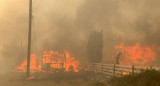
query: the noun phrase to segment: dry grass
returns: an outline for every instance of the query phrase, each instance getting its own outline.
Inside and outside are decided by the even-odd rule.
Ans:
[[[91,73],[65,73],[49,74],[39,74],[35,79],[31,80],[26,80],[25,78],[25,74],[23,73],[16,73],[12,74],[4,75],[0,76],[0,86],[102,86],[101,84],[91,80],[88,78],[92,77],[93,74]]]
[[[154,70],[147,70],[141,72],[141,73],[134,75],[136,76],[134,76],[129,75],[131,76],[118,77],[114,78],[116,79],[111,79],[109,83],[113,86],[160,86],[160,71],[157,71],[153,69]]]

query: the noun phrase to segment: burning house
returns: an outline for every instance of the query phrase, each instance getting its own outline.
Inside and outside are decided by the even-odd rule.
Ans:
[[[69,54],[70,53],[66,51],[63,53],[58,52],[51,50],[49,51],[44,51],[42,56],[41,57],[40,61],[38,61],[38,59],[36,55],[34,54],[31,55],[30,71],[33,72],[42,72],[46,73],[45,72],[49,73],[60,72],[65,72],[69,71],[78,72],[79,61],[77,60]],[[13,71],[20,72],[26,72],[27,70],[27,61],[26,59],[23,63],[17,66],[13,69]]]
[[[52,51],[47,52],[49,51],[45,51],[43,54],[42,59],[42,71],[56,71],[56,72],[60,71],[64,71],[65,69],[65,61],[66,57],[65,53],[61,53]]]

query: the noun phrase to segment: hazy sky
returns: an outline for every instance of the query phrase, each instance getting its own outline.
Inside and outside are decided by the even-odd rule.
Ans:
[[[144,45],[160,44],[159,36],[160,28],[160,11],[159,13],[160,5],[160,0],[33,0],[33,35],[32,52],[40,55],[42,51],[46,49],[58,50],[62,50],[64,49],[70,51],[72,55],[78,58],[85,58],[86,54],[86,48],[88,37],[91,32],[95,30],[103,30],[104,38],[104,49],[103,56],[105,62],[112,62],[112,59],[115,54],[114,46],[118,44],[123,43],[126,45],[133,45],[137,43]],[[26,58],[26,54],[28,23],[28,0],[0,0],[0,67],[5,70],[11,69],[15,65],[19,63]],[[6,67],[2,65],[9,65]]]

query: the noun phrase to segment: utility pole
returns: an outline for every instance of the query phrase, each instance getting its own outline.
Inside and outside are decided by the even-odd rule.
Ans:
[[[29,0],[29,24],[28,37],[28,48],[27,61],[27,78],[31,77],[30,76],[30,63],[31,49],[31,39],[32,25],[32,0]]]

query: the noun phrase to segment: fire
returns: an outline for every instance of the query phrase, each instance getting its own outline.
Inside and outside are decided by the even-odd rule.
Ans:
[[[61,53],[51,50],[49,51],[44,51],[42,56],[40,62],[38,62],[37,57],[34,53],[33,55],[32,53],[30,63],[30,68],[31,72],[36,72],[36,71],[40,72],[51,73],[62,71],[71,71],[78,72],[78,69],[79,61],[77,60],[68,53],[70,52],[66,51],[65,53]],[[26,60],[20,65],[15,67],[14,70],[14,71],[21,72],[26,72],[27,66],[27,60]]]
[[[28,80],[32,80],[36,77],[32,76],[30,77],[25,79]]]
[[[78,72],[78,69],[79,61],[77,60],[73,57],[67,52],[66,53],[66,70],[64,71],[70,71],[72,66],[74,68],[72,69],[76,72]]]
[[[38,69],[37,60],[37,56],[35,54],[31,54],[30,68],[31,72],[34,72],[40,69]],[[18,72],[26,72],[27,70],[27,60],[26,60],[20,65],[15,67],[16,70],[18,70]]]
[[[122,72],[122,75],[126,76],[124,75],[129,75],[129,73],[127,72]]]
[[[71,71],[78,72],[78,68],[77,70],[79,63],[80,62],[73,57],[66,51],[66,52],[61,54],[57,52],[53,51],[49,51],[49,52],[46,51],[43,53],[42,64],[49,64],[50,67],[48,68],[55,69],[55,68],[60,69],[65,68],[65,71]]]
[[[65,54],[64,53],[62,54],[59,53],[51,50],[52,51],[44,51],[43,54],[42,60],[42,64],[43,68],[45,65],[47,68],[47,70],[52,69],[59,69],[64,68],[65,60]]]
[[[151,46],[141,46],[138,44],[133,45],[135,46],[125,46],[123,44],[117,45],[116,44],[115,49],[116,49],[120,50],[118,51],[123,53],[123,57],[121,58],[120,59],[120,64],[135,65],[144,65],[142,66],[146,65],[149,65],[150,63],[155,61],[157,56],[156,55],[155,45]]]

